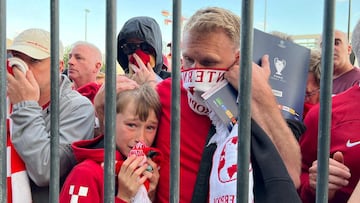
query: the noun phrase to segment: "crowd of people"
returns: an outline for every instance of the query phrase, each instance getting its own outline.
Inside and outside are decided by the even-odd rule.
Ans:
[[[241,21],[239,16],[228,10],[216,6],[197,10],[187,21],[182,32],[181,56],[180,125],[180,168],[179,201],[183,203],[194,202],[236,202],[237,186],[237,160],[239,135],[237,125],[229,129],[207,105],[201,95],[224,80],[228,81],[235,89],[239,90]],[[155,19],[144,16],[131,18],[123,25],[117,37],[117,61],[125,72],[116,76],[116,125],[115,202],[169,202],[170,198],[171,113],[171,63],[167,62],[163,49],[161,30]],[[269,82],[271,62],[268,55],[263,55],[260,65],[252,62],[251,111],[251,133],[248,202],[314,202],[319,172],[317,154],[321,78],[321,49],[310,51],[308,77],[303,79],[306,84],[304,95],[304,114],[302,122],[296,122],[283,117]],[[8,154],[7,199],[9,203],[28,202],[49,202],[50,166],[50,136],[51,99],[50,32],[40,29],[32,28],[22,32],[8,45],[7,103],[7,140]],[[64,71],[63,48],[60,40],[59,45],[59,133],[60,179],[61,188],[59,202],[104,202],[104,150],[105,102],[105,77],[100,70],[103,65],[102,54],[96,46],[88,42],[78,41],[71,46],[68,58],[66,75]],[[335,29],[334,36],[332,117],[331,121],[330,138],[328,198],[329,202],[356,202],[360,196],[360,166],[356,161],[360,138],[356,134],[360,129],[360,110],[357,106],[357,96],[360,100],[360,70],[349,58],[353,52],[358,60],[360,56],[360,20],[353,32],[352,47],[345,32]]]
[[[357,149],[352,145],[357,139],[355,133],[360,127],[357,123],[357,109],[356,105],[360,79],[359,68],[354,66],[350,60],[350,56],[352,49],[345,33],[335,29],[334,36],[334,52],[333,83],[331,115],[332,115],[330,131],[329,177],[328,184],[328,196],[329,202],[346,202],[352,192],[360,177],[357,173],[359,166],[356,159]],[[320,105],[315,105],[310,109],[305,117],[304,122],[306,129],[300,140],[300,145],[302,153],[302,166],[300,194],[303,202],[314,202],[317,182],[318,166],[317,153],[319,118],[319,111]]]

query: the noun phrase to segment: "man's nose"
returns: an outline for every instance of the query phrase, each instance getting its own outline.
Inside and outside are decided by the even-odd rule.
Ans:
[[[68,65],[73,65],[73,59],[74,61],[73,57],[70,56],[68,60]]]

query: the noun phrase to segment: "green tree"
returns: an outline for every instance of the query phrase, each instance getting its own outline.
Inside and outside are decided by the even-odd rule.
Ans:
[[[66,46],[68,47],[65,47],[63,58],[64,64],[64,70],[68,69],[69,54],[71,50],[71,46]]]

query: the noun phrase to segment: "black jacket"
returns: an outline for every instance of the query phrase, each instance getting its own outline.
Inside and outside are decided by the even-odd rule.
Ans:
[[[253,190],[255,203],[301,203],[298,193],[278,152],[274,145],[268,136],[254,120],[251,120],[251,161],[253,169],[254,182],[254,186]],[[192,203],[206,203],[208,198],[209,180],[212,162],[212,155],[217,147],[214,143],[209,145],[205,146],[192,198]],[[286,121],[296,136],[304,130],[305,130],[301,122],[292,122]],[[209,132],[210,138],[215,132],[214,128],[212,127]]]
[[[254,177],[254,195],[256,203],[301,203],[298,193],[278,152],[274,145],[268,136],[256,122],[252,120],[251,127],[251,162],[253,167]]]
[[[149,17],[142,16],[140,17],[135,17],[128,20],[123,26],[118,35],[117,40],[117,59],[119,63],[125,72],[125,73],[129,73],[128,58],[126,54],[124,54],[120,48],[121,45],[125,43],[127,39],[132,38],[137,38],[147,43],[154,48],[156,54],[155,59],[156,63],[154,68],[154,72],[158,74],[161,78],[166,79],[164,78],[170,77],[170,73],[163,70],[164,65],[163,65],[162,42],[162,37],[160,28],[157,22],[153,18]]]

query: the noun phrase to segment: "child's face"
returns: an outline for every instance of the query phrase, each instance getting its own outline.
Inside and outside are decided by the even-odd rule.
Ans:
[[[155,137],[158,126],[158,120],[153,110],[150,110],[149,115],[146,121],[141,121],[137,115],[135,115],[135,108],[133,103],[129,103],[123,112],[116,115],[116,145],[121,154],[127,156],[129,152],[137,142],[142,141],[148,146],[152,145]]]

